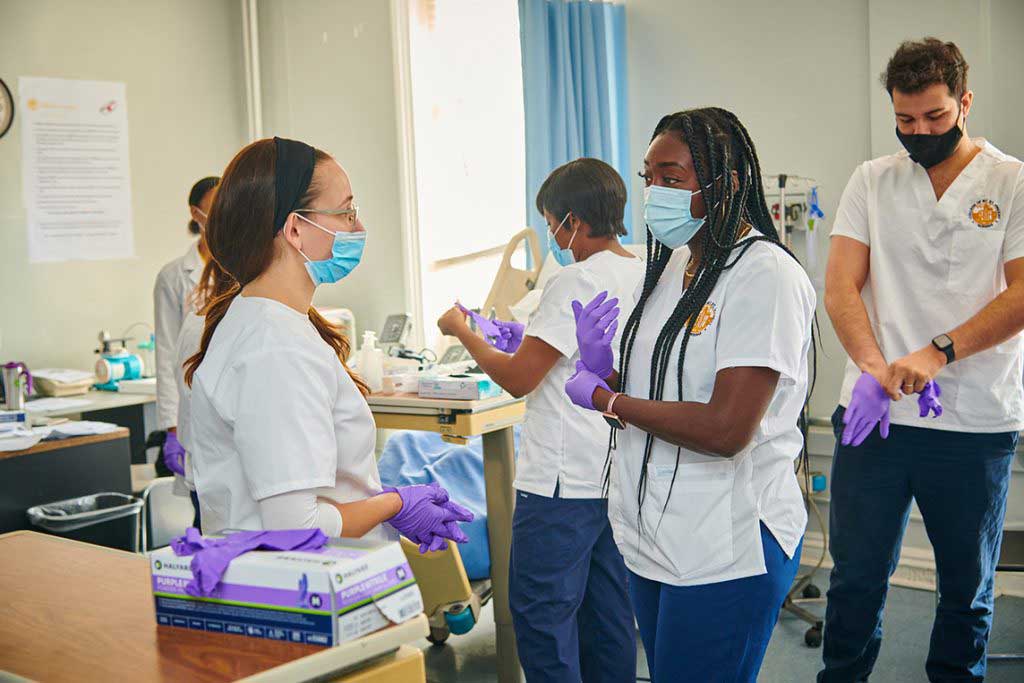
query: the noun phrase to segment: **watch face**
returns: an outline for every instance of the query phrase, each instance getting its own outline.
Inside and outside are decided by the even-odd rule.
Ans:
[[[941,348],[947,348],[953,345],[952,339],[946,334],[943,334],[936,337],[934,341],[937,346]]]
[[[621,430],[625,429],[625,423],[618,416],[608,413],[602,413],[602,416],[609,425],[615,429]]]
[[[0,79],[0,139],[6,134],[12,125],[14,117],[14,102],[10,91],[2,79]]]

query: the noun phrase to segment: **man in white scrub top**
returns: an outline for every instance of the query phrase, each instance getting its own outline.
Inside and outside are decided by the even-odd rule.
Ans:
[[[900,45],[882,77],[893,103],[898,136],[906,151],[868,161],[855,170],[843,194],[834,225],[826,289],[826,307],[850,360],[833,424],[837,438],[831,483],[830,548],[835,563],[829,588],[821,681],[862,681],[870,676],[881,645],[881,619],[889,578],[896,566],[912,500],[916,500],[934,550],[940,594],[925,671],[931,681],[983,681],[993,606],[993,571],[999,552],[1012,458],[1024,420],[1021,331],[1024,321],[1024,165],[984,139],[968,137],[966,127],[974,95],[965,84],[968,66],[956,45],[930,38]],[[942,415],[926,417],[914,394],[928,394],[932,380],[941,387]],[[855,413],[859,415],[844,429],[844,413]],[[854,421],[867,428],[850,434]]]

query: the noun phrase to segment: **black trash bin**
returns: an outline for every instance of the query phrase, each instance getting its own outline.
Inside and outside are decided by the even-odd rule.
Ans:
[[[86,542],[128,550],[135,551],[137,543],[137,524],[143,503],[141,499],[125,494],[113,492],[102,492],[95,494],[34,506],[27,510],[27,516],[32,525],[46,532]]]

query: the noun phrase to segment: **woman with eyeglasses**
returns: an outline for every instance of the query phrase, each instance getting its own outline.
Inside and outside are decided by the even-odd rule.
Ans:
[[[473,519],[471,514],[448,499],[447,493],[437,485],[382,489],[375,458],[375,424],[366,400],[367,386],[346,365],[349,341],[311,306],[315,287],[341,281],[359,264],[368,234],[357,216],[350,179],[333,157],[302,142],[277,138],[256,141],[240,151],[226,168],[208,219],[207,240],[213,259],[239,284],[209,301],[199,350],[186,364],[185,378],[191,389],[190,441],[192,470],[205,530],[320,528],[329,536],[362,537],[383,540],[393,536],[383,522],[420,545],[421,552],[444,548],[449,540],[467,540],[456,523]]]

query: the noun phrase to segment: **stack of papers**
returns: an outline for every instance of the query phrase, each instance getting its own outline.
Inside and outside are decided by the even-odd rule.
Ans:
[[[83,408],[90,405],[91,401],[87,399],[57,398],[43,398],[26,402],[25,406],[25,410],[30,413],[34,413],[58,411],[71,410],[77,408]]]
[[[72,369],[62,369],[49,368],[33,371],[33,379],[42,379],[67,384],[73,384],[82,382],[86,382],[90,383],[95,381],[94,373],[90,372]]]
[[[0,452],[24,450],[34,446],[43,440],[57,440],[76,437],[110,433],[121,428],[117,425],[103,422],[87,421],[74,421],[52,426],[37,427],[33,429],[25,427],[23,422],[17,428],[0,431]]]
[[[26,427],[21,423],[16,429],[8,429],[0,432],[0,452],[14,451],[23,450],[34,446],[42,440],[43,434],[37,433],[36,431]]]

